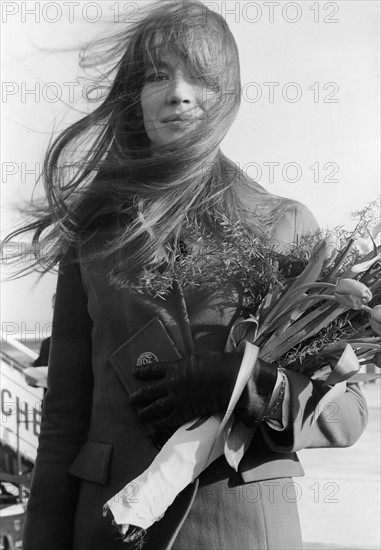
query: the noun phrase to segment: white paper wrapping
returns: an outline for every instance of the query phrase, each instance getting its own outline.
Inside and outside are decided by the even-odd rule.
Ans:
[[[225,430],[214,444],[222,419],[222,415],[213,415],[196,428],[189,431],[186,429],[195,424],[195,421],[189,422],[177,430],[164,446],[146,471],[132,481],[106,503],[114,516],[115,522],[119,525],[127,524],[136,526],[146,529],[160,519],[179,493],[199,475],[210,463],[223,454],[226,435]],[[227,426],[228,431],[233,419],[232,417]]]
[[[179,428],[163,447],[147,470],[132,481],[106,503],[118,525],[132,525],[146,529],[161,518],[180,492],[188,485],[212,462],[224,453],[229,464],[237,470],[239,462],[252,438],[253,430],[245,426],[240,422],[235,422],[233,412],[255,364],[258,356],[259,348],[245,340],[244,355],[233,391],[225,414],[216,414],[204,420],[191,421]]]

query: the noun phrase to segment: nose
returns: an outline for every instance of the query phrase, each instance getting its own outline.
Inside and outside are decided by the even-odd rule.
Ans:
[[[181,104],[183,103],[189,105],[193,104],[195,101],[195,94],[194,87],[185,78],[179,77],[172,80],[169,84],[169,86],[166,99],[168,104]]]

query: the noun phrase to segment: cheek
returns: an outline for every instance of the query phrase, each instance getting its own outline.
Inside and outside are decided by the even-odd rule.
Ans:
[[[157,119],[158,116],[165,103],[166,92],[166,88],[164,87],[152,89],[152,87],[147,89],[143,88],[141,95],[141,104],[143,115],[144,120],[148,120]]]
[[[212,110],[220,103],[221,103],[221,94],[217,92],[215,92],[209,89],[204,89],[201,101],[204,111],[207,113]]]
[[[158,95],[152,92],[152,90],[145,90],[143,89],[141,94],[140,103],[142,112],[143,124],[144,128],[149,140],[153,143],[156,144],[158,138],[157,133],[158,127],[157,123],[160,113],[160,103],[158,100]]]
[[[152,111],[152,103],[149,98],[148,94],[143,91],[141,95],[141,99],[140,101],[143,118],[144,122],[145,121],[153,115],[149,115]]]

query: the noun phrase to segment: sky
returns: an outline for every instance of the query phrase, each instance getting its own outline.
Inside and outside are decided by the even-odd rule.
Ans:
[[[379,198],[379,83],[379,18],[380,4],[376,1],[347,0],[332,2],[302,0],[298,2],[254,2],[242,0],[203,3],[225,17],[236,39],[240,53],[243,94],[242,109],[222,145],[223,151],[269,191],[301,201],[311,209],[322,227],[354,227],[350,213]],[[89,106],[82,98],[88,82],[78,66],[78,47],[86,41],[139,18],[143,2],[103,2],[2,2],[2,223],[1,238],[23,220],[16,209],[30,199],[50,136],[76,120]],[[51,299],[56,283],[56,275],[47,275],[37,283],[34,276],[2,284],[2,330],[8,333],[43,334],[49,332],[51,317]],[[3,264],[3,280],[9,269]]]

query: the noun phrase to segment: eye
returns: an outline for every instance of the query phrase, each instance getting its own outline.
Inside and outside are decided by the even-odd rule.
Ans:
[[[147,74],[145,78],[146,82],[160,82],[168,79],[169,77],[169,75],[163,72],[158,72],[154,71],[156,72],[151,72]]]
[[[214,91],[215,92],[219,92],[220,90],[220,86],[218,78],[211,74],[198,74],[194,73],[190,75],[190,79],[194,82],[198,83],[199,85],[207,88]]]

